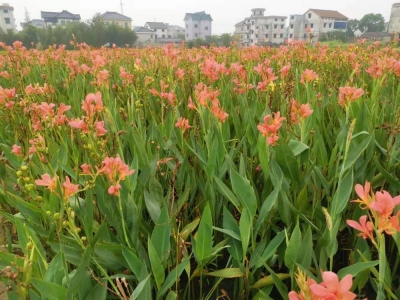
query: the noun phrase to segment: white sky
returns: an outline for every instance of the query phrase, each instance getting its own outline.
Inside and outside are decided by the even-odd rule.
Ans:
[[[124,4],[124,15],[131,17],[134,25],[143,26],[145,22],[154,20],[184,27],[184,16],[186,12],[206,11],[213,17],[213,34],[230,33],[234,32],[234,25],[250,15],[250,9],[257,7],[266,8],[265,15],[277,15],[304,14],[309,8],[337,10],[351,19],[355,18],[359,19],[367,13],[381,13],[387,22],[389,20],[391,7],[396,0],[317,0],[277,0],[273,1],[249,0],[204,0],[200,1],[190,0],[122,0]],[[25,6],[28,10],[31,19],[40,17],[40,11],[60,11],[64,9],[81,16],[82,20],[90,19],[96,12],[115,11],[120,12],[120,0],[109,0],[105,1],[95,0],[4,0],[1,2],[7,2],[14,7],[14,14],[18,26],[25,18]]]

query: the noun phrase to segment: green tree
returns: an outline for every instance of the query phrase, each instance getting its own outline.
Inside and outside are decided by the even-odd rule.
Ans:
[[[356,19],[351,19],[347,21],[347,28],[346,32],[349,37],[354,37],[354,33],[359,27],[359,25],[360,21]]]
[[[381,14],[377,14],[369,13],[371,14],[364,15],[362,19],[360,20],[358,28],[362,31],[365,32],[380,32],[384,31],[385,27],[385,22],[384,18]]]
[[[181,33],[182,34],[177,34],[177,38],[181,40],[185,40],[185,35]]]
[[[35,27],[29,24],[28,24],[21,33],[21,40],[24,45],[28,48],[30,47],[32,43],[35,45],[39,44],[38,43],[38,29]]]
[[[231,34],[225,33],[221,35],[220,40],[221,41],[221,45],[225,47],[229,47],[232,40],[232,36],[230,35]]]

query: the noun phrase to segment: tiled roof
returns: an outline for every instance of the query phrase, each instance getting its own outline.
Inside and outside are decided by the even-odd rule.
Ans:
[[[80,20],[81,18],[79,14],[73,14],[65,10],[61,11],[63,12],[51,12],[41,11],[41,16],[43,19],[46,18],[64,18]]]
[[[116,12],[108,12],[108,11],[104,13],[100,16],[103,19],[119,21],[132,21],[132,19],[131,18]]]
[[[152,29],[168,29],[168,25],[164,23],[160,22],[146,22],[147,25]]]
[[[140,33],[154,33],[154,31],[144,27],[137,27],[133,29],[135,32]]]
[[[245,20],[244,20],[240,22],[236,24],[234,25],[236,26],[241,26],[245,24]]]
[[[329,10],[313,9],[309,9],[309,11],[312,11],[318,15],[323,18],[332,18],[341,19],[345,19],[347,20],[348,18],[342,14],[337,11]]]
[[[190,17],[193,20],[198,20],[198,21],[202,20],[206,20],[213,21],[210,14],[206,14],[205,11],[200,11],[202,12],[190,13],[186,13],[186,15]]]

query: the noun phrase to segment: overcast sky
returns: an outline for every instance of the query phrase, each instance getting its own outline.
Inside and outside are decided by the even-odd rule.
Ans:
[[[300,1],[296,0],[278,0],[274,1],[248,0],[204,0],[200,1],[190,0],[123,0],[123,13],[133,19],[133,25],[142,26],[148,21],[164,22],[184,27],[184,16],[186,12],[206,11],[213,17],[213,34],[230,33],[234,32],[234,25],[250,15],[250,9],[257,7],[267,8],[265,14],[289,16],[291,14],[304,14],[309,8],[337,10],[349,18],[359,18],[368,13],[381,13],[387,22],[389,20],[391,7],[395,1],[385,0],[307,0]],[[96,12],[114,11],[121,12],[120,0],[110,0],[104,1],[96,0],[0,0],[2,3],[7,2],[14,7],[14,14],[19,28],[19,23],[25,20],[25,7],[28,11],[31,19],[40,17],[40,11],[56,11],[67,10],[73,13],[81,15],[82,20],[90,19]]]

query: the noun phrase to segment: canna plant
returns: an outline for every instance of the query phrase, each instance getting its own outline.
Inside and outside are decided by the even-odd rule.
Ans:
[[[0,276],[6,284],[9,299],[307,299],[399,298],[399,203],[400,185],[399,95],[400,55],[394,44],[386,46],[359,44],[333,49],[321,44],[290,43],[280,47],[186,49],[183,45],[141,49],[128,48],[96,49],[74,42],[74,52],[56,45],[44,50],[28,49],[17,43],[13,47],[2,44],[6,51],[0,58],[3,68],[0,75],[0,203],[6,237],[1,243]],[[352,205],[356,193],[361,207]],[[358,182],[369,182],[362,190]]]

